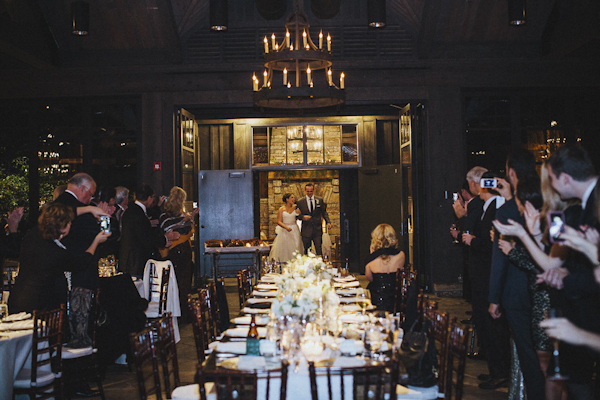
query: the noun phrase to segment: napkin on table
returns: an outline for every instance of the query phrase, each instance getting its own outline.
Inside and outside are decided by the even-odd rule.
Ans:
[[[346,354],[355,355],[364,351],[364,346],[363,342],[359,340],[347,339],[341,342],[339,346],[339,349],[342,354]]]
[[[248,298],[247,300],[248,304],[254,304],[267,303],[271,303],[276,299],[272,298]]]
[[[247,337],[249,329],[248,327],[239,327],[237,328],[232,328],[228,329],[224,332],[225,336],[234,337]],[[262,327],[258,327],[257,329],[258,331],[259,337],[265,337],[266,335],[266,328]]]
[[[243,355],[238,358],[238,362],[237,367],[240,370],[261,370],[266,368],[266,362],[264,357],[260,356],[247,356]]]
[[[20,330],[33,329],[34,325],[34,321],[30,319],[31,320],[26,320],[8,323],[0,323],[0,330]]]
[[[246,354],[246,341],[236,341],[234,342],[219,342],[216,347],[216,351],[220,353]]]
[[[336,358],[333,364],[333,367],[342,368],[346,368],[361,367],[366,365],[365,360],[360,358],[340,356],[341,357]]]
[[[270,308],[258,308],[244,307],[243,309],[243,313],[248,314],[267,314],[270,312]]]
[[[233,324],[238,325],[249,325],[251,322],[251,316],[244,316],[240,317],[237,317],[232,320]],[[268,316],[260,316],[255,319],[257,325],[266,325],[269,321],[269,320]]]

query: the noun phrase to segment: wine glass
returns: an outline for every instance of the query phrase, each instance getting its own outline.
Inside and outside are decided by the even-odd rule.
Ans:
[[[369,353],[371,360],[375,360],[376,352],[380,349],[383,342],[383,336],[378,326],[373,323],[371,323],[366,326],[364,340],[365,346]]]
[[[552,375],[548,375],[547,378],[549,380],[568,380],[569,377],[561,373],[559,361],[559,341],[556,339],[552,339],[553,343],[553,354],[552,354],[554,361],[554,372]],[[545,319],[553,319],[558,318],[562,315],[559,309],[551,308],[544,311]]]
[[[451,226],[451,230],[457,230],[457,226],[456,223],[453,223]],[[453,238],[453,244],[458,244],[461,242],[458,240],[458,236],[457,238]]]
[[[357,290],[356,295],[356,300],[357,305],[361,306],[362,310],[362,314],[365,315],[366,311],[366,309],[371,303],[371,294],[369,290],[361,288],[362,289]]]

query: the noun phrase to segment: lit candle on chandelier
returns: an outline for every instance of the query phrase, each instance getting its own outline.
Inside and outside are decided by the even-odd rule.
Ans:
[[[311,70],[309,64],[306,71],[307,73],[307,81],[308,85],[310,85],[312,81],[311,76]]]
[[[344,80],[345,76],[343,72],[342,72],[340,76],[340,89],[344,89],[345,87]]]
[[[293,51],[294,49],[293,43],[291,46],[290,44],[290,51]]]
[[[331,51],[331,37],[328,33],[327,40],[327,49],[330,53]]]
[[[258,91],[258,80],[254,72],[252,79],[253,79],[253,89],[254,91]]]
[[[264,79],[264,83],[263,86],[266,87],[267,87],[267,82],[268,74],[266,69],[263,74]]]
[[[276,37],[274,33],[273,33],[271,37],[272,44],[271,46],[274,50],[276,46]]]
[[[303,43],[304,47],[307,47],[307,35],[306,31],[303,31]]]
[[[277,42],[275,45],[275,49],[274,47],[275,51],[278,51],[279,50],[278,45],[278,44]]]
[[[332,86],[333,85],[332,76],[332,71],[330,68],[327,73],[328,74],[328,78],[329,86]]]
[[[287,68],[284,68],[283,73],[283,84],[286,85],[287,85],[288,81],[287,83],[287,75],[288,73]]]
[[[319,49],[322,49],[323,40],[323,36],[322,29],[319,34]]]
[[[288,30],[286,30],[286,47],[290,48],[290,34]]]
[[[267,55],[269,53],[269,49],[267,37],[265,35],[264,40],[264,50]]]

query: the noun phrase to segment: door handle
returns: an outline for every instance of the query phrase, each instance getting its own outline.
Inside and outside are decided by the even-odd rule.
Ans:
[[[349,243],[350,242],[349,237],[349,221],[348,219],[344,219],[343,225],[344,227],[344,241],[345,243]]]

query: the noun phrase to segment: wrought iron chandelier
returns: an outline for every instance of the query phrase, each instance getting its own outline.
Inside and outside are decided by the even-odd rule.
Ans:
[[[319,34],[318,46],[312,41],[309,31],[310,26],[306,15],[300,11],[295,0],[295,11],[290,14],[286,21],[286,31],[283,40],[278,41],[274,32],[269,39],[266,35],[264,39],[264,51],[265,69],[261,80],[254,72],[253,79],[253,98],[255,106],[267,108],[288,109],[305,109],[340,106],[345,102],[345,76],[343,72],[339,75],[339,87],[334,83],[331,57],[331,35],[324,37],[322,30]]]

